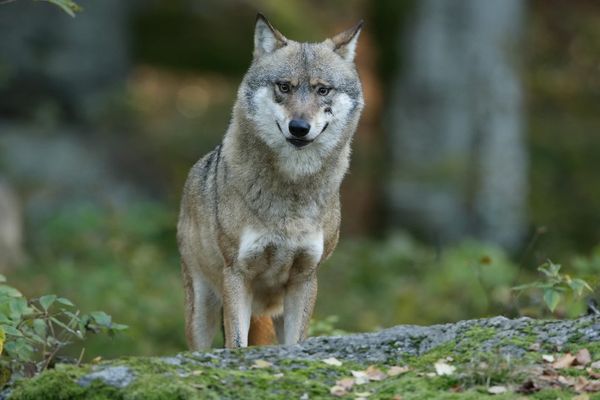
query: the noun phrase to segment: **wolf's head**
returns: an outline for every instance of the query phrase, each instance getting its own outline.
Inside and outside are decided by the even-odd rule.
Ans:
[[[287,39],[268,22],[260,13],[257,19],[254,38],[254,55],[252,64],[242,83],[239,92],[237,111],[244,114],[244,119],[253,126],[250,132],[274,151],[279,160],[279,165],[291,175],[300,176],[316,172],[320,168],[322,160],[335,149],[341,151],[349,142],[355,130],[364,103],[361,86],[354,62],[355,48],[362,25],[362,21],[352,28],[320,43],[300,43]]]

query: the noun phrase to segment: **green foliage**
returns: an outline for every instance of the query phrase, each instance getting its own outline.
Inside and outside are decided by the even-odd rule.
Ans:
[[[347,332],[343,330],[336,327],[339,321],[339,317],[335,315],[331,315],[321,319],[312,319],[309,328],[308,336],[339,336],[347,334]]]
[[[567,295],[574,296],[580,298],[585,291],[593,292],[592,288],[585,280],[577,278],[572,278],[567,274],[560,274],[561,265],[548,261],[537,269],[544,274],[544,281],[537,281],[527,284],[516,286],[512,290],[520,291],[532,289],[538,289],[542,291],[543,295],[543,300],[549,310],[553,313],[561,301],[564,301]]]
[[[172,354],[186,349],[183,328],[183,292],[180,278],[179,259],[175,241],[175,228],[176,214],[161,205],[152,203],[136,203],[124,210],[112,210],[89,205],[71,207],[53,215],[41,224],[30,241],[32,250],[30,265],[16,272],[12,279],[22,287],[34,293],[50,292],[63,294],[84,309],[100,309],[105,311],[117,321],[124,321],[129,327],[127,335],[119,335],[114,338],[99,336],[93,337],[86,345],[86,354],[100,354],[106,358],[127,355],[153,355]],[[93,315],[101,320],[103,316]]]
[[[75,340],[84,341],[90,333],[105,333],[112,337],[116,332],[126,330],[126,325],[113,323],[111,317],[105,313],[99,311],[88,314],[82,314],[69,299],[52,295],[45,295],[38,298],[28,299],[21,294],[17,289],[6,284],[5,276],[0,275],[0,332],[0,370],[10,370],[14,377],[31,376],[52,366],[60,351],[71,344]]]

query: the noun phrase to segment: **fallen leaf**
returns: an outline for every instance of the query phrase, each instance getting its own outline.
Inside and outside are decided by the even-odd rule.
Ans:
[[[340,386],[336,385],[330,388],[330,394],[334,396],[339,397],[346,395],[348,393],[347,390]]]
[[[591,363],[591,355],[588,349],[585,348],[580,350],[579,351],[575,356],[577,364],[583,366],[587,365]]]
[[[552,367],[556,369],[562,369],[570,367],[572,365],[576,358],[571,353],[567,353],[561,357],[552,364]]]
[[[590,392],[600,392],[600,380],[592,380],[594,381],[589,381],[589,382],[585,387],[585,391]]]
[[[325,364],[333,366],[341,366],[342,364],[342,362],[337,359],[333,357],[325,359],[322,360]]]
[[[600,360],[598,361],[593,362],[590,366],[591,368],[600,370]]]
[[[545,354],[543,355],[542,356],[542,360],[548,363],[553,363],[555,361],[555,357],[553,355]]]
[[[497,394],[501,394],[507,392],[507,387],[503,386],[492,386],[488,388],[488,393],[496,395]]]
[[[204,371],[200,370],[195,370],[191,372],[191,375],[194,376],[198,376],[204,373]]]
[[[586,388],[590,382],[584,377],[580,376],[579,376],[574,383],[574,389],[576,392],[581,393],[587,391]]]
[[[257,359],[259,360],[255,360],[254,364],[250,367],[256,369],[260,369],[267,368],[272,366],[272,363],[269,362],[261,359]]]
[[[387,375],[382,371],[376,367],[374,366],[369,366],[365,372],[370,380],[373,381],[381,381],[386,378],[387,378]]]
[[[536,343],[538,342],[531,344],[528,349],[531,351],[535,351],[536,352],[540,350],[541,348],[541,347],[540,343]]]
[[[451,375],[455,372],[456,368],[456,367],[452,366],[441,360],[434,364],[434,367],[437,375],[442,376],[447,376]]]
[[[343,379],[336,381],[336,386],[342,387],[343,388],[348,391],[351,390],[355,383],[355,380],[352,378],[343,378]]]
[[[369,378],[365,371],[351,371],[352,374],[355,379],[355,384],[358,385],[369,383]]]
[[[100,356],[98,356],[94,358],[91,361],[91,363],[96,364],[101,362],[102,361],[102,357]]]
[[[566,377],[561,375],[557,377],[556,381],[560,384],[564,386],[574,386],[576,381],[575,382],[575,378],[570,377]]]
[[[387,371],[387,375],[391,377],[406,373],[407,372],[408,372],[410,368],[407,366],[401,366],[403,367],[397,366],[393,366]]]
[[[591,378],[598,379],[600,379],[600,374],[599,372],[595,372],[592,368],[587,368],[586,370]]]
[[[355,393],[355,396],[358,398],[365,398],[370,396],[371,394],[370,392],[367,391],[363,392]]]

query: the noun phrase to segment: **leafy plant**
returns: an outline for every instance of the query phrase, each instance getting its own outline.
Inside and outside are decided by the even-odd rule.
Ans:
[[[339,317],[335,315],[331,315],[321,319],[312,319],[309,328],[308,336],[339,336],[347,334],[347,332],[343,330],[336,327],[339,321]]]
[[[566,294],[570,293],[580,298],[586,290],[592,292],[592,288],[585,280],[577,278],[572,278],[567,274],[560,273],[561,265],[555,264],[550,260],[538,267],[538,271],[542,272],[545,277],[544,281],[535,281],[531,283],[512,287],[516,291],[521,291],[533,289],[538,289],[542,291],[543,295],[543,300],[550,312],[554,312],[557,307]]]
[[[125,325],[113,323],[111,317],[104,312],[98,311],[83,315],[70,300],[54,295],[46,295],[32,299],[27,299],[15,288],[6,284],[6,278],[0,274],[0,369],[9,369],[14,377],[31,376],[52,366],[56,360],[60,351],[77,340],[83,341],[89,333],[105,333],[113,336],[116,332],[128,329]],[[83,355],[85,349],[81,349],[79,361]]]

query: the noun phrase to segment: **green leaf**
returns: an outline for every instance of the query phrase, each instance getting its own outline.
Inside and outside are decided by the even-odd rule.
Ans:
[[[55,300],[61,304],[73,307],[76,306],[68,299],[63,297],[59,297]]]
[[[23,316],[31,315],[35,311],[29,307],[26,299],[19,297],[17,298],[11,298],[9,301],[10,317],[15,321],[21,320]]]
[[[3,295],[9,297],[22,297],[22,296],[21,292],[14,288],[10,286],[6,285],[0,285],[0,295]]]
[[[105,327],[110,327],[112,320],[111,316],[102,311],[94,311],[96,312],[91,312],[90,314],[94,321],[99,325]]]
[[[44,337],[46,336],[47,328],[45,320],[41,319],[34,319],[32,323],[34,331],[35,331],[38,336]]]
[[[593,291],[593,290],[589,284],[585,281],[581,279],[577,278],[573,279],[568,283],[571,288],[577,295],[577,296],[581,297],[585,289],[591,292]]]
[[[14,327],[9,325],[0,325],[0,328],[8,335],[19,337],[21,337],[23,336],[22,332],[18,330]]]
[[[55,295],[47,295],[39,297],[39,301],[40,305],[41,305],[44,310],[44,311],[48,311],[48,310],[53,303],[57,300],[57,296]]]
[[[544,293],[543,298],[545,303],[551,312],[553,313],[561,299],[561,295],[557,290],[553,289],[548,289],[544,291]]]

